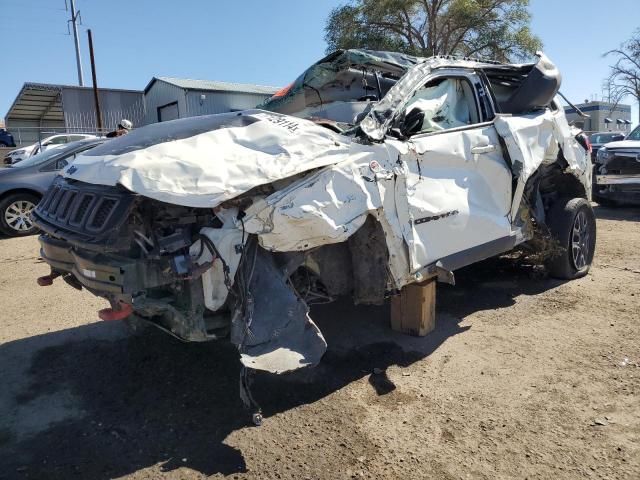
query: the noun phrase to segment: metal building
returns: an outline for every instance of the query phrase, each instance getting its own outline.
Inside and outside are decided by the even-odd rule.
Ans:
[[[279,88],[267,86],[165,77],[153,77],[144,90],[144,99],[146,114],[144,123],[147,124],[187,117],[249,109],[253,108],[274,94]]]
[[[576,105],[579,109],[590,116],[590,118],[583,118],[578,115],[575,109],[571,107],[565,107],[565,113],[569,122],[573,122],[576,126],[588,132],[609,131],[619,131],[625,133],[629,133],[631,124],[631,105],[618,104],[600,101],[590,101],[588,102]]]
[[[13,134],[17,145],[32,144],[47,136],[56,133],[97,133],[97,123],[93,90],[89,87],[32,83],[25,83],[5,116],[6,128]],[[111,89],[100,88],[98,91],[104,130],[108,131],[114,129],[122,117],[131,120],[135,126],[141,125],[144,118],[144,107],[143,92],[135,90]]]

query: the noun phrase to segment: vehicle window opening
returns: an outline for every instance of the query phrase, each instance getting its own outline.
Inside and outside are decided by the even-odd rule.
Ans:
[[[479,117],[471,84],[465,78],[449,77],[440,77],[429,82],[416,91],[405,107],[405,114],[408,118],[415,109],[424,114],[421,125],[414,126],[412,133],[430,133],[473,124],[479,123]]]

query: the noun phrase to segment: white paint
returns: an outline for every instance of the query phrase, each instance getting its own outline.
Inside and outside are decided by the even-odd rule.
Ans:
[[[207,236],[213,243],[229,268],[230,287],[234,284],[235,275],[242,255],[239,247],[243,245],[242,240],[242,231],[234,228],[225,228],[217,229],[205,227],[200,230],[201,234]],[[216,258],[211,267],[202,275],[202,279],[205,305],[209,310],[216,311],[224,305],[229,292],[225,282],[223,263],[220,258]],[[201,265],[211,261],[213,257],[205,245],[203,249],[201,240],[197,240],[190,248],[189,252],[194,261]],[[198,255],[202,248],[202,254]]]
[[[574,138],[578,131],[570,128],[562,111],[553,112],[549,110],[515,117],[508,115],[498,115],[494,122],[497,132],[504,140],[510,157],[515,169],[519,169],[518,181],[511,208],[511,215],[514,219],[520,206],[526,182],[542,163],[550,163],[556,161],[561,148],[568,165],[567,171],[575,176],[582,182],[589,199],[591,198],[591,164],[588,152],[584,150]]]
[[[76,180],[107,185],[120,185],[149,198],[180,205],[213,208],[260,185],[274,184],[276,192],[266,198],[256,196],[243,221],[247,234],[256,234],[262,247],[274,251],[298,251],[345,241],[363,225],[368,215],[374,215],[382,225],[389,250],[389,271],[396,288],[415,281],[414,273],[444,257],[510,235],[524,242],[527,238],[511,225],[521,201],[526,179],[544,162],[554,162],[561,147],[571,172],[590,186],[590,165],[586,152],[578,145],[562,111],[549,111],[517,117],[499,116],[492,122],[413,136],[408,142],[387,137],[382,143],[362,144],[307,120],[256,110],[241,113],[251,122],[243,126],[223,126],[223,122],[211,130],[178,139],[165,138],[117,155],[83,155],[64,174]],[[230,268],[229,276],[232,282],[240,259],[235,247],[243,241],[236,209],[216,209],[226,228],[201,230],[213,241]],[[224,304],[227,294],[221,262],[218,258],[203,276],[206,308],[217,310]],[[502,137],[518,173],[516,192],[512,192],[512,173],[506,162],[498,134]],[[206,248],[198,260],[199,264],[212,259]],[[278,182],[305,173],[309,173],[283,185]],[[200,245],[198,241],[191,248],[192,257],[198,254]],[[445,98],[453,95],[452,88],[447,87]],[[158,132],[167,127],[155,127],[147,132]],[[148,140],[140,128],[140,141]],[[232,116],[208,118],[229,120]]]
[[[508,216],[511,199],[511,173],[502,155],[497,134],[491,124],[485,124],[460,131],[446,131],[435,134],[413,136],[409,143],[409,148],[402,156],[402,176],[396,185],[398,213],[410,254],[412,273],[444,257],[511,234],[511,228]],[[472,149],[480,146],[486,153],[473,154]]]
[[[344,241],[363,225],[366,218],[366,213],[381,208],[382,202],[374,177],[384,174],[383,167],[377,168],[385,159],[381,157],[381,152],[386,156],[386,151],[379,146],[364,146],[355,143],[351,145],[349,159],[337,165],[327,167],[317,174],[296,182],[282,192],[278,192],[267,199],[265,203],[248,210],[244,225],[248,232],[258,234],[261,246],[270,250],[285,251],[305,250],[322,245]],[[376,162],[377,173],[371,169],[370,162]]]
[[[120,184],[129,190],[162,202],[195,207],[214,207],[255,187],[320,167],[340,162],[348,158],[350,140],[310,121],[284,115],[255,110],[242,113],[257,121],[247,126],[221,128],[178,140],[166,141],[118,155],[81,155],[73,163],[74,168],[63,172],[64,176],[89,183],[114,186]],[[142,141],[146,132],[152,132],[154,124],[138,130]],[[129,136],[138,134],[135,129]]]

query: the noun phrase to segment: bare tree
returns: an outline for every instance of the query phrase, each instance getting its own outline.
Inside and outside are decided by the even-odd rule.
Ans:
[[[623,43],[618,49],[610,50],[603,55],[607,57],[615,58],[615,63],[610,66],[610,73],[606,80],[612,101],[617,104],[625,98],[630,96],[640,104],[640,29],[634,32],[631,39]]]

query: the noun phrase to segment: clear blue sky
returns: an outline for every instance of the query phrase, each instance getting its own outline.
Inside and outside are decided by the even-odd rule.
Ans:
[[[161,75],[281,86],[290,82],[306,67],[323,56],[326,47],[323,29],[328,12],[344,0],[181,0],[75,0],[83,20],[80,34],[86,86],[91,84],[86,28],[93,30],[99,85],[103,87],[142,89],[152,77]],[[563,93],[576,102],[602,94],[601,83],[607,72],[608,60],[601,58],[603,52],[617,46],[640,27],[640,20],[637,14],[638,0],[617,0],[613,2],[590,0],[531,0],[532,29],[544,42],[545,51],[563,72]],[[77,80],[73,40],[67,33],[67,14],[64,0],[0,0],[0,26],[5,46],[0,69],[0,116],[4,116],[23,83],[28,82],[75,84]],[[637,104],[632,111],[632,120],[637,122]]]

